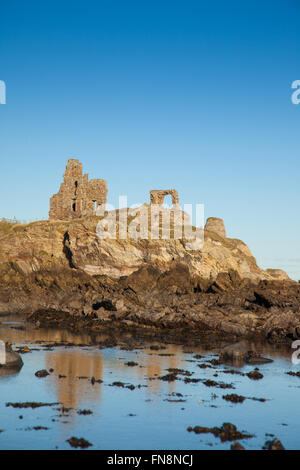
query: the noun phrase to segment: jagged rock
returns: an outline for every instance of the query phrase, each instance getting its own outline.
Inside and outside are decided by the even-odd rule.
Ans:
[[[263,450],[285,450],[284,446],[282,444],[279,439],[276,438],[270,441],[266,441],[265,445],[263,446]]]
[[[225,334],[234,342],[237,337],[258,336],[265,337],[273,341],[289,341],[300,337],[300,283],[284,280],[277,280],[269,273],[259,268],[249,249],[242,241],[226,238],[213,231],[205,229],[204,245],[197,251],[189,251],[183,239],[152,240],[148,239],[99,239],[95,231],[100,217],[90,217],[68,221],[42,221],[29,224],[13,224],[7,228],[0,221],[0,300],[0,314],[23,313],[34,321],[50,321],[54,318],[61,323],[79,328],[80,322],[92,322],[92,328],[97,329],[97,323],[119,321],[125,328],[130,326],[148,328],[187,328],[195,333],[200,331]]]
[[[234,450],[245,450],[245,448],[238,442],[234,442],[231,446],[231,448],[229,449]]]

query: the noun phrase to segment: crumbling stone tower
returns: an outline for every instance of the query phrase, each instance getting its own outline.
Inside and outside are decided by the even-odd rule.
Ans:
[[[83,174],[82,164],[76,159],[69,159],[66,168],[64,175],[64,180],[61,184],[59,192],[51,197],[50,204],[49,219],[55,219],[62,220],[94,215],[98,205],[106,205],[107,189],[107,185],[105,180],[99,179],[93,179],[88,182],[88,174]]]

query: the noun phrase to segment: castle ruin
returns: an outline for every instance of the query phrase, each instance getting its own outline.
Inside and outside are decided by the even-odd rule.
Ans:
[[[69,159],[67,163],[63,182],[62,182],[58,193],[53,195],[50,200],[49,220],[64,220],[96,215],[96,211],[99,206],[105,206],[107,197],[107,185],[105,180],[101,179],[96,179],[88,180],[88,174],[83,174],[82,163],[76,159]],[[168,190],[150,190],[150,204],[156,204],[162,206],[166,195],[171,195],[173,207],[179,204],[178,192],[173,189]]]
[[[64,180],[61,184],[59,192],[51,197],[50,202],[49,219],[63,220],[95,215],[96,210],[98,206],[106,204],[107,190],[107,185],[105,180],[101,179],[96,179],[88,180],[88,174],[83,174],[82,164],[76,159],[69,159],[66,168],[64,175]]]
[[[170,190],[151,190],[150,193],[150,202],[151,204],[155,204],[162,205],[164,201],[165,196],[170,195],[171,195],[172,199],[172,204],[175,205],[179,204],[179,199],[177,190],[172,189]]]

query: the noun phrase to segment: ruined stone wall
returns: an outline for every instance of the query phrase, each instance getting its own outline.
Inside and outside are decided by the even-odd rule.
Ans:
[[[106,181],[101,179],[95,179],[88,181],[88,175],[83,173],[82,164],[77,159],[69,159],[66,168],[64,175],[64,180],[61,184],[59,192],[50,198],[50,204],[49,219],[55,219],[62,220],[87,216],[94,215],[97,207],[102,204],[106,205],[107,189]]]
[[[150,193],[150,203],[153,204],[157,204],[162,205],[164,201],[165,196],[170,195],[171,195],[173,205],[178,204],[179,204],[179,199],[177,190],[171,189],[173,190],[151,190]]]

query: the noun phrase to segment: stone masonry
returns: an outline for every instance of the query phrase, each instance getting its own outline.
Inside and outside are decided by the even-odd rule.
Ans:
[[[171,195],[172,199],[172,204],[174,205],[179,204],[179,199],[177,190],[172,189],[170,190],[151,190],[150,193],[150,202],[151,204],[155,204],[162,205],[164,201],[165,196],[170,195]]]
[[[105,180],[101,179],[96,179],[88,180],[88,174],[83,174],[82,164],[76,159],[69,159],[66,168],[64,175],[64,180],[61,184],[59,192],[51,197],[50,204],[49,218],[51,219],[62,220],[95,215],[95,212],[98,206],[106,204],[107,190],[107,185]]]

